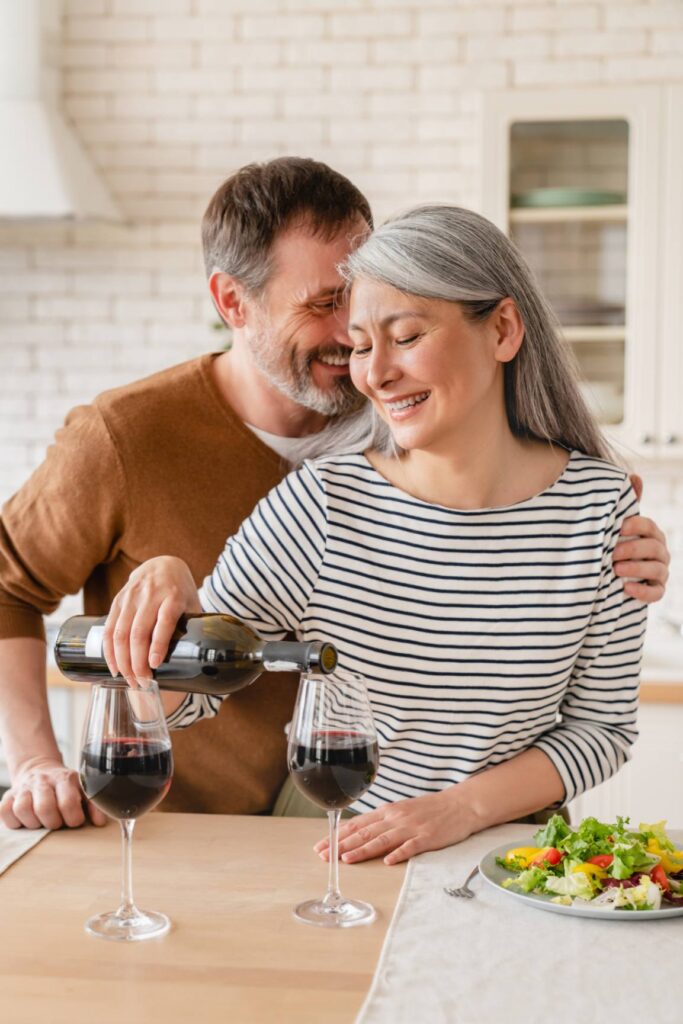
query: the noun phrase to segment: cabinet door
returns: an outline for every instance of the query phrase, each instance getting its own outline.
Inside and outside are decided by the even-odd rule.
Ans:
[[[665,89],[665,127],[663,133],[663,167],[661,220],[662,250],[661,301],[660,307],[661,355],[659,364],[661,401],[661,415],[658,434],[661,455],[683,457],[683,84]]]
[[[683,811],[681,807],[681,794],[683,790],[683,705],[642,704],[639,713],[639,737],[634,747],[631,761],[619,772],[605,783],[585,793],[570,805],[570,814],[573,824],[588,816],[594,816],[603,821],[614,821],[617,815],[628,816],[636,827],[642,822],[655,822],[666,818],[671,829],[683,829]]]
[[[485,97],[481,207],[485,215],[514,238],[534,269],[566,328],[565,335],[582,366],[588,399],[603,408],[602,424],[609,439],[645,456],[656,453],[658,432],[657,376],[659,252],[659,185],[661,162],[661,90],[655,86],[629,89],[606,88],[489,94]],[[620,130],[624,141],[618,191],[623,191],[624,203],[600,208],[595,195],[605,188],[606,202],[614,202],[615,190],[604,173]],[[512,150],[515,144],[519,155],[526,133],[531,147],[537,144],[545,129],[557,145],[538,149],[522,172]],[[554,186],[553,192],[565,192],[555,209],[519,209],[545,189],[533,185]],[[566,193],[588,192],[584,206]],[[592,286],[594,290],[580,302],[580,290]],[[585,159],[576,159],[579,148],[585,153]]]

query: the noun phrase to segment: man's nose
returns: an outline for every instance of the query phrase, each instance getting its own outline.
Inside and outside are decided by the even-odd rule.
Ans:
[[[332,318],[332,335],[335,341],[347,347],[352,347],[352,343],[348,331],[349,317],[348,308],[345,306],[339,306],[334,311]]]

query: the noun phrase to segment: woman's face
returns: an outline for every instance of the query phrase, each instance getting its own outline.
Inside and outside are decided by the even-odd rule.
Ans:
[[[350,300],[349,333],[354,346],[350,362],[350,371],[354,385],[371,401],[381,417],[388,423],[396,443],[406,450],[421,449],[438,450],[443,442],[446,448],[473,435],[494,412],[504,412],[503,363],[514,357],[521,341],[521,326],[513,300],[504,299],[484,323],[472,323],[466,319],[459,303],[404,294],[389,285],[359,277],[353,284]],[[506,303],[516,315],[519,338],[512,351],[508,335],[511,324],[500,324],[506,315]]]

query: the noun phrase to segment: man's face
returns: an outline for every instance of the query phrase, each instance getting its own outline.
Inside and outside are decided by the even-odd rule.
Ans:
[[[369,231],[368,225],[361,219],[344,228],[334,239],[326,240],[313,236],[305,226],[287,228],[276,240],[271,250],[272,272],[263,292],[251,306],[250,327],[247,337],[256,365],[270,383],[298,404],[327,416],[344,415],[361,407],[363,399],[351,382],[348,367],[351,345],[347,332],[348,313],[343,293],[344,283],[336,268]]]

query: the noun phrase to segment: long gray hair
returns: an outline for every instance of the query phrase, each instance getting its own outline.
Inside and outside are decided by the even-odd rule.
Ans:
[[[380,281],[408,294],[457,302],[470,322],[483,322],[503,298],[513,298],[524,324],[525,338],[515,358],[504,366],[504,391],[508,422],[514,435],[548,441],[601,458],[614,458],[578,388],[576,363],[567,344],[561,339],[558,321],[543,297],[531,271],[514,244],[487,219],[476,213],[455,206],[423,205],[412,209],[382,225],[350,255],[340,270],[348,283],[359,277]],[[393,450],[388,429],[377,416],[373,444],[383,450]]]

